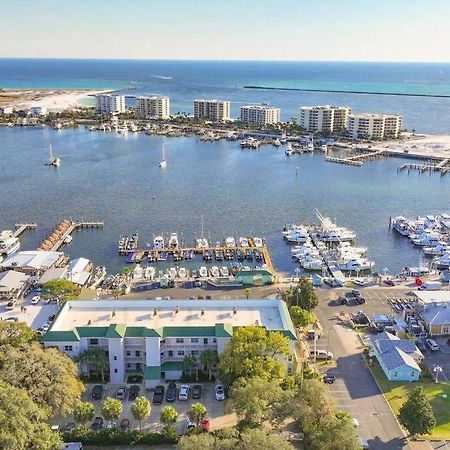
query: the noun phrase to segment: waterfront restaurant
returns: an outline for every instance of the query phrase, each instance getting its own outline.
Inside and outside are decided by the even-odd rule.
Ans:
[[[111,383],[125,383],[128,375],[139,373],[143,375],[146,388],[151,388],[159,384],[162,380],[179,380],[183,370],[183,357],[192,356],[199,360],[199,355],[206,349],[212,349],[220,355],[231,338],[236,327],[249,326],[261,326],[270,331],[278,331],[288,337],[293,356],[286,360],[288,373],[292,373],[297,358],[295,353],[296,333],[285,303],[278,300],[181,300],[69,301],[62,307],[49,331],[43,337],[44,346],[54,347],[73,357],[90,348],[99,348],[104,350],[109,361],[110,379]]]

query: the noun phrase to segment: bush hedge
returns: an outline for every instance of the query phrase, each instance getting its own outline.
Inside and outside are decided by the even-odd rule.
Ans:
[[[85,445],[111,446],[114,445],[137,445],[135,444],[150,445],[175,444],[177,441],[176,435],[169,433],[150,433],[140,432],[136,430],[130,431],[123,431],[117,428],[113,429],[103,429],[96,431],[86,428],[78,427],[68,433],[64,433],[63,438],[65,442],[80,442]]]

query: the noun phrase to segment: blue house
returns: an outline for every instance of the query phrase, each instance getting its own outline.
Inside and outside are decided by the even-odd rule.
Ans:
[[[383,332],[371,338],[371,348],[370,355],[375,356],[389,381],[418,381],[421,371],[418,363],[423,360],[423,355],[412,340],[406,339],[401,339],[391,333]]]

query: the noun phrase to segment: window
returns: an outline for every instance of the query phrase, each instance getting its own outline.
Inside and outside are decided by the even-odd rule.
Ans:
[[[174,356],[173,355],[173,351],[171,350],[169,350],[168,355],[170,357]]]
[[[98,345],[98,340],[97,338],[93,339],[94,338],[90,339],[90,344],[93,345]]]
[[[161,339],[160,342],[160,344],[165,344],[165,339]]]
[[[198,343],[199,339],[197,338],[191,338],[191,343]]]
[[[127,365],[127,368],[131,368],[131,364],[129,362]]]
[[[217,343],[217,339],[215,338],[213,338],[213,343]]]
[[[192,356],[196,356],[199,355],[199,351],[197,350],[192,350],[191,353]]]
[[[204,338],[203,340],[205,345],[209,344],[208,343],[208,338]]]
[[[394,373],[394,378],[397,378],[398,377],[398,373],[396,370]]]
[[[140,351],[136,351],[135,354],[136,357],[140,357],[141,355],[140,354],[141,352]]]
[[[115,361],[117,361],[117,356],[114,356],[113,359]]]
[[[64,347],[64,351],[69,352],[71,352],[73,350],[73,346],[71,345],[65,345]]]
[[[412,371],[411,374],[411,378],[414,378],[415,376],[415,371]]]
[[[185,352],[182,350],[181,350],[177,352],[177,355],[180,356],[184,356]]]
[[[131,352],[129,351],[127,351],[126,354],[127,357],[131,356]]]
[[[184,338],[176,338],[176,342],[177,344],[184,343]]]
[[[114,369],[114,373],[118,374],[116,373],[118,373],[118,369],[116,369],[118,368]]]

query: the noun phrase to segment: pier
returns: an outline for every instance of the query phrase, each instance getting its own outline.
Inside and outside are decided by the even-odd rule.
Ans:
[[[53,230],[49,236],[42,242],[38,249],[38,250],[49,251],[57,251],[65,243],[70,243],[72,233],[76,230],[86,228],[102,228],[104,224],[100,221],[74,221],[67,219],[63,219]]]
[[[325,157],[326,161],[335,163],[351,165],[359,167],[363,165],[364,161],[373,160],[386,155],[386,150],[376,150],[374,151],[366,152],[356,155],[345,158],[330,157],[330,156]]]
[[[33,230],[37,228],[37,224],[35,223],[16,223],[15,226],[15,230],[13,234],[14,237],[18,237],[23,234],[26,230],[33,229]]]
[[[401,172],[405,170],[409,171],[412,170],[417,170],[421,173],[428,172],[440,172],[441,176],[447,174],[450,170],[450,158],[439,160],[441,161],[437,163],[433,163],[433,161],[430,161],[424,164],[416,163],[405,163],[398,167],[397,172]]]

